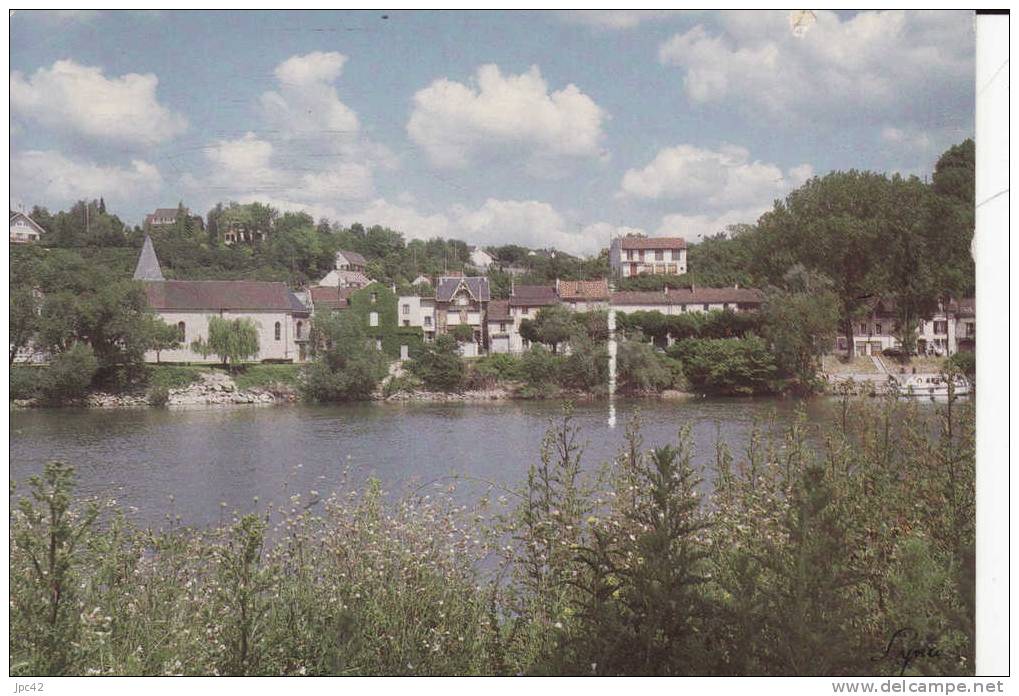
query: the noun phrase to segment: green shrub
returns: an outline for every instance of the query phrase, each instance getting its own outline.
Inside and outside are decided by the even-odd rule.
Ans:
[[[767,393],[772,390],[777,371],[774,357],[761,338],[751,335],[741,339],[688,339],[675,344],[669,351],[669,355],[682,361],[685,376],[692,388],[706,393],[730,395]]]
[[[98,370],[98,362],[91,347],[83,343],[75,343],[72,347],[57,355],[46,370],[41,389],[42,395],[47,401],[60,402],[79,399],[84,396]]]
[[[466,372],[463,359],[459,355],[457,343],[453,337],[446,333],[437,337],[433,343],[425,345],[420,356],[416,359],[410,362],[408,366],[411,372],[419,378],[428,389],[450,392],[456,392],[462,388]]]
[[[970,378],[975,377],[976,373],[976,354],[972,351],[960,351],[946,359],[946,369],[959,372]]]
[[[622,391],[643,392],[655,392],[668,388],[672,383],[672,377],[660,359],[659,355],[651,345],[635,340],[625,339],[619,342],[617,352],[617,385]]]
[[[165,406],[168,402],[170,397],[169,390],[166,386],[158,384],[150,387],[148,391],[147,398],[148,403],[152,406],[159,407]]]
[[[471,363],[470,370],[486,377],[492,377],[499,380],[517,380],[521,378],[520,369],[520,359],[516,356],[505,353],[494,353],[479,358]]]
[[[559,356],[555,356],[543,346],[535,344],[520,357],[520,374],[525,383],[522,395],[530,398],[548,395],[555,392],[559,376],[559,371],[562,360]]]
[[[46,376],[47,367],[39,366],[29,366],[15,365],[10,367],[10,399],[32,399],[39,396]]]

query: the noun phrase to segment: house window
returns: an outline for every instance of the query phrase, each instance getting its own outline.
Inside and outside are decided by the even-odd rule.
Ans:
[[[182,321],[177,324],[178,336],[178,340],[182,342],[186,341],[186,327],[185,322]]]
[[[296,338],[299,339],[303,338],[303,322],[299,320],[296,324]]]
[[[526,316],[529,314],[529,307],[522,307],[520,310],[521,315]]]
[[[708,303],[704,303],[703,305],[703,309],[705,312],[709,311],[709,305]]]
[[[431,316],[425,316],[424,319],[424,326],[431,326],[432,320]]]
[[[860,324],[860,333],[863,334],[867,333],[867,324],[862,322]]]
[[[372,292],[370,297],[370,301],[373,305],[377,302],[377,293],[373,292]]]
[[[500,330],[499,328],[500,333],[505,333],[506,331],[506,322],[500,322]]]
[[[879,335],[883,333],[881,328],[883,328],[881,323],[876,323],[875,326],[875,333]]]
[[[971,338],[975,338],[975,323],[971,322],[965,323],[966,331],[966,335]]]
[[[377,312],[370,312],[369,317],[369,322],[370,326],[375,327],[379,325],[378,314]]]
[[[281,338],[281,322],[275,322],[274,329],[274,336],[276,341],[279,341]]]
[[[407,316],[410,312],[410,305],[405,303],[402,307],[402,313]]]
[[[934,321],[934,334],[947,334],[947,321]]]
[[[658,261],[663,261],[664,259],[664,250],[655,250],[655,260]]]
[[[404,319],[403,322],[403,326],[408,327],[410,326],[410,322],[408,319]]]

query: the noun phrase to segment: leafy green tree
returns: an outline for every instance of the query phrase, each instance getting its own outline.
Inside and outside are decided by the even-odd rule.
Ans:
[[[761,274],[777,283],[788,270],[798,263],[811,271],[823,274],[832,280],[832,289],[839,299],[840,325],[844,335],[852,336],[853,321],[866,309],[868,300],[885,289],[887,245],[922,221],[923,210],[916,207],[917,197],[911,194],[921,185],[915,178],[911,180],[852,170],[813,178],[762,216],[758,224],[758,234],[753,236],[754,262]],[[850,356],[854,349],[850,340]]]
[[[13,363],[18,352],[28,346],[36,336],[39,328],[39,312],[41,303],[35,292],[31,288],[21,287],[12,290],[9,296],[9,340],[10,344],[9,365]]]
[[[607,346],[590,338],[586,332],[578,331],[569,339],[570,351],[563,359],[559,371],[559,383],[564,387],[588,391],[601,390],[607,386],[608,378],[608,353]]]
[[[684,374],[691,386],[706,393],[735,395],[765,393],[771,390],[771,382],[776,375],[777,370],[774,357],[763,340],[756,336],[751,335],[740,339],[689,339],[679,342],[669,349],[669,354],[682,361]]]
[[[419,378],[428,388],[442,391],[455,392],[461,389],[466,372],[463,360],[460,356],[456,340],[450,334],[440,334],[433,343],[426,344],[417,358],[409,362],[408,366],[411,372]]]
[[[58,403],[81,398],[91,384],[99,366],[98,362],[91,346],[84,343],[76,343],[57,355],[46,369],[41,390],[45,400]]]
[[[829,289],[823,278],[801,284],[796,290],[773,289],[768,292],[761,310],[761,329],[763,337],[770,344],[779,371],[786,375],[794,376],[804,388],[811,388],[816,378],[821,356],[830,351],[834,343],[839,314],[838,299]]]
[[[658,356],[652,346],[637,340],[625,338],[617,343],[617,382],[621,390],[637,392],[660,391],[669,387],[673,381],[671,375]]]
[[[251,319],[239,318],[231,320],[213,316],[209,320],[207,337],[194,340],[191,344],[191,349],[205,357],[212,355],[218,356],[224,366],[236,366],[236,363],[255,357],[259,351],[259,335],[257,326]]]
[[[383,352],[376,349],[365,331],[362,318],[358,314],[334,312],[317,314],[311,337],[314,361],[305,368],[301,383],[302,392],[309,400],[325,402],[369,399],[385,374],[387,365]]]
[[[156,363],[160,363],[160,353],[164,350],[174,350],[181,346],[180,334],[177,327],[166,322],[154,315],[148,315],[146,328],[148,336],[147,343],[147,348],[156,352]]]
[[[524,319],[521,323],[520,332],[521,336],[532,342],[537,342],[549,346],[553,354],[557,354],[559,346],[567,341],[578,330],[573,313],[563,305],[551,305],[540,309],[533,321]]]
[[[457,324],[450,333],[458,343],[466,343],[472,341],[474,338],[474,330],[470,325],[464,324]]]

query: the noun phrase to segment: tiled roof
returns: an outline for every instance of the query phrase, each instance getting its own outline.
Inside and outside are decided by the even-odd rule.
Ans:
[[[752,288],[717,288],[699,287],[693,288],[670,289],[666,292],[658,291],[624,291],[612,293],[611,303],[615,305],[666,305],[736,303],[747,304],[760,304],[763,300],[763,293],[759,290]]]
[[[295,311],[295,304],[301,304],[292,295],[286,284],[280,282],[240,281],[188,281],[173,280],[145,282],[145,287],[148,303],[153,309],[162,310],[260,310]]]
[[[469,292],[475,300],[486,302],[491,300],[491,295],[488,277],[476,276],[470,277],[444,277],[439,279],[436,289],[436,300],[440,302],[447,302],[451,300],[457,289],[462,284],[466,286]]]
[[[349,304],[349,296],[358,289],[354,288],[341,288],[334,286],[311,286],[310,291],[311,301],[316,308],[321,308],[337,310],[346,308]]]
[[[153,281],[163,281],[164,279],[150,236],[146,235],[144,241],[142,250],[139,257],[133,277],[134,280]]]
[[[510,306],[541,306],[553,304],[557,303],[557,298],[554,285],[515,285],[509,299]]]
[[[560,281],[559,286],[559,295],[562,300],[607,300],[609,297],[609,291],[607,279],[599,279],[601,280]]]
[[[344,250],[339,250],[338,253],[342,254],[345,259],[351,264],[365,266],[367,263],[366,259],[360,253]]]
[[[508,321],[512,320],[509,311],[509,304],[508,300],[492,300],[488,307],[488,321]]]
[[[686,248],[686,243],[683,238],[675,237],[658,237],[654,238],[636,237],[622,237],[620,249],[628,250],[631,249],[635,250],[642,249],[682,249]]]
[[[156,218],[161,218],[176,217],[178,210],[177,208],[167,208],[161,209],[157,208],[151,215],[151,217]]]

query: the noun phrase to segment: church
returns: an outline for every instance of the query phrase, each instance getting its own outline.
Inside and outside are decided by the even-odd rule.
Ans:
[[[159,362],[192,363],[218,363],[218,356],[205,357],[191,350],[191,342],[208,337],[209,318],[216,316],[231,320],[240,318],[252,320],[259,332],[259,353],[253,360],[267,362],[301,362],[307,359],[310,330],[310,310],[283,282],[205,280],[201,281],[165,280],[150,237],[146,237],[133,277],[144,284],[149,307],[165,322],[177,327],[181,343],[179,349],[159,351]],[[156,351],[146,353],[146,362],[157,362]]]

